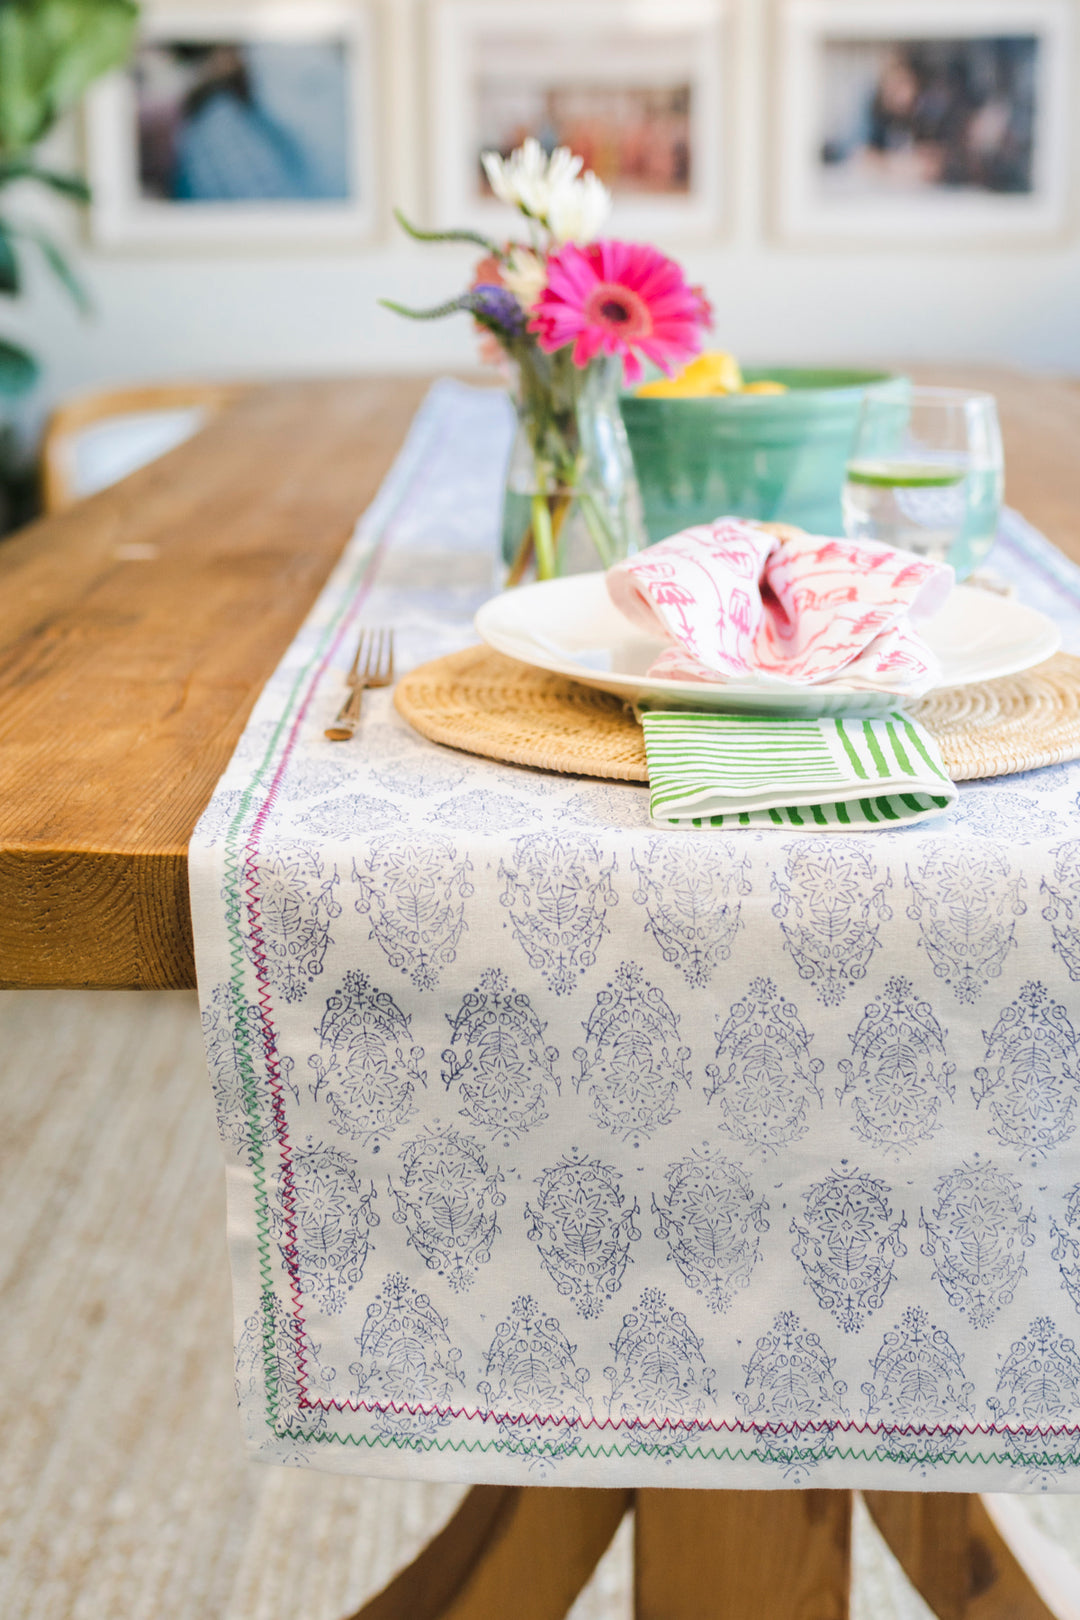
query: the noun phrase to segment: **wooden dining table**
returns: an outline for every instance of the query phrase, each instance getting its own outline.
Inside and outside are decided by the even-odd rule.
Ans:
[[[182,989],[196,984],[186,860],[191,832],[235,746],[257,695],[287,648],[394,456],[429,378],[364,377],[253,386],[187,444],[107,490],[0,543],[0,981],[6,987]],[[417,1560],[359,1612],[367,1620],[557,1620],[567,1612],[631,1504],[635,1511],[635,1599],[637,1620],[842,1620],[848,1609],[851,1492],[638,1491],[478,1486]],[[1019,1561],[979,1496],[915,1492],[865,1492],[871,1514],[912,1581],[941,1620],[1052,1620],[1039,1570]],[[991,389],[998,397],[1006,448],[1008,500],[1080,564],[1080,382],[994,370],[915,368],[920,380]]]

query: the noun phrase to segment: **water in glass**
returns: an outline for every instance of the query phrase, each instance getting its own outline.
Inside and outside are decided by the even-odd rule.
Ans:
[[[843,503],[845,533],[852,538],[873,539],[952,564],[961,579],[979,566],[993,545],[1003,496],[1003,457],[994,397],[947,389],[925,389],[895,382],[867,390],[846,475]]]

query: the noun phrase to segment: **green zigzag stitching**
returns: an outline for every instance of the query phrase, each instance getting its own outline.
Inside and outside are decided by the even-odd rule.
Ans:
[[[278,1396],[273,1317],[273,1275],[270,1260],[269,1215],[262,1133],[259,1121],[255,1073],[244,1016],[245,996],[245,964],[241,927],[240,850],[235,843],[253,797],[262,784],[311,667],[318,662],[369,569],[378,539],[373,536],[346,587],[339,609],[326,626],[309,660],[297,674],[262,761],[256,768],[228,830],[225,842],[226,925],[229,937],[234,1024],[248,1124],[255,1193],[257,1245],[263,1316],[263,1352],[269,1426],[278,1434]]]
[[[298,672],[261,763],[256,767],[225,836],[224,887],[236,1041],[239,1054],[242,1088],[248,1119],[256,1210],[256,1234],[263,1317],[262,1335],[268,1428],[279,1438],[289,1437],[278,1421],[279,1406],[273,1322],[273,1274],[270,1259],[269,1217],[262,1135],[259,1123],[254,1068],[243,1015],[245,970],[243,941],[241,936],[240,851],[235,842],[254,795],[262,784],[304,682],[313,666],[319,661],[367,575],[385,530],[409,490],[409,482],[403,478],[401,491],[363,545],[362,553],[341,596],[340,604],[327,623],[309,659]],[[433,424],[429,424],[427,438],[431,436]]]
[[[616,1457],[656,1456],[662,1459],[783,1463],[787,1465],[831,1460],[896,1463],[911,1466],[938,1466],[959,1463],[978,1466],[1010,1464],[1030,1470],[1080,1463],[1080,1453],[962,1451],[943,1456],[929,1452],[895,1451],[887,1447],[823,1446],[796,1449],[683,1446],[664,1448],[643,1442],[620,1445],[575,1445],[572,1452],[555,1444],[510,1442],[393,1435],[347,1435],[288,1427],[276,1432],[278,1439],[320,1443],[337,1441],[358,1447],[405,1450],[417,1452],[439,1451],[472,1453],[493,1451],[563,1460],[569,1456],[592,1460]]]
[[[256,1202],[256,1225],[263,1312],[263,1345],[268,1425],[277,1439],[319,1444],[334,1443],[369,1448],[465,1453],[497,1451],[536,1456],[599,1458],[645,1456],[716,1462],[815,1462],[828,1459],[938,1466],[959,1463],[981,1465],[1009,1463],[1030,1469],[1080,1462],[1080,1455],[955,1452],[947,1456],[891,1451],[885,1448],[823,1447],[795,1452],[724,1447],[650,1447],[646,1442],[606,1446],[575,1444],[572,1453],[563,1446],[493,1440],[457,1440],[418,1436],[357,1435],[297,1429],[278,1422],[279,1403],[272,1313],[273,1277],[270,1256],[268,1201],[254,1071],[243,1014],[244,1002],[244,952],[240,926],[239,849],[233,843],[274,755],[305,678],[321,656],[368,571],[381,534],[396,509],[395,504],[367,544],[343,594],[340,606],[325,628],[310,659],[298,673],[265,754],[246,788],[225,838],[224,884],[237,1046],[241,1051],[242,1088],[248,1115]]]

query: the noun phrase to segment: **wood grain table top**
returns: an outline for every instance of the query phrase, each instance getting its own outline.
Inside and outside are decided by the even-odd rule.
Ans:
[[[189,443],[111,488],[0,543],[0,985],[182,989],[195,983],[186,853],[192,830],[233,750],[256,698],[300,625],[402,441],[427,379],[373,378],[267,385],[242,398]],[[1080,563],[1080,383],[999,372],[921,369],[926,380],[992,388],[999,398],[1006,444],[1008,500]]]

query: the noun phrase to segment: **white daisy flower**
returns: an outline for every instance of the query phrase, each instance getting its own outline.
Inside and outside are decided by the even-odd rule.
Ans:
[[[502,278],[504,283],[513,294],[526,312],[530,312],[538,300],[546,284],[546,270],[543,260],[532,249],[515,244],[502,268]]]
[[[582,159],[573,157],[566,148],[558,148],[549,158],[535,137],[530,137],[504,161],[496,152],[484,152],[481,159],[492,190],[498,199],[539,220],[545,219],[550,198],[552,177],[562,184],[569,168],[570,179],[580,170]]]
[[[599,237],[611,211],[612,197],[609,190],[592,171],[588,171],[579,179],[575,179],[550,198],[546,223],[559,243],[570,241],[583,245]]]
[[[583,160],[565,147],[556,148],[548,157],[535,137],[530,137],[504,161],[496,152],[482,153],[482,163],[495,196],[546,226],[559,242],[572,240],[581,243],[592,240],[603,226],[611,206],[610,192],[591,171],[581,174]]]

